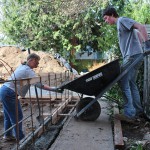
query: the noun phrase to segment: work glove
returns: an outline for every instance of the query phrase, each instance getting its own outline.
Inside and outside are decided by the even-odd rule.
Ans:
[[[51,86],[50,91],[61,93],[63,93],[64,89],[59,87],[52,87]]]
[[[150,40],[148,40],[143,43],[144,52],[150,51]]]

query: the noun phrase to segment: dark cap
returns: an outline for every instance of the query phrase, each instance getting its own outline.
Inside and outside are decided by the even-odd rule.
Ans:
[[[32,53],[28,55],[27,60],[28,61],[30,59],[35,59],[40,60],[40,56],[34,53]]]

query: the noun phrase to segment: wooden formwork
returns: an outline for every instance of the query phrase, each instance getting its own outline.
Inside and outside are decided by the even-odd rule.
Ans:
[[[41,111],[42,109],[41,114],[44,118],[43,123],[39,123],[36,119],[36,118],[39,114],[37,106],[37,99],[35,95],[31,95],[33,91],[30,88],[30,91],[28,95],[24,98],[18,98],[21,103],[23,111],[24,114],[25,112],[24,118],[25,119],[21,120],[23,124],[23,128],[25,132],[26,136],[23,140],[20,141],[13,144],[11,148],[14,147],[14,149],[19,149],[29,142],[33,142],[34,144],[35,139],[42,135],[46,130],[47,125],[53,124],[57,123],[57,122],[60,118],[65,117],[71,116],[71,113],[74,109],[77,103],[78,99],[79,98],[73,97],[73,93],[68,90],[64,90],[63,94],[52,92],[50,92],[46,95],[44,95],[42,90],[41,89],[39,95],[39,100]],[[24,79],[20,80],[20,84],[23,86],[27,84],[33,85],[38,82],[49,84],[51,86],[57,86],[59,85],[70,78],[69,75],[64,74],[66,75],[58,74],[60,75],[53,74],[51,77],[48,73],[47,77],[46,75],[33,78]],[[68,111],[64,113],[64,109],[68,109]],[[29,128],[25,125],[29,124],[30,128]],[[4,133],[3,132],[0,136],[1,137],[2,137]],[[46,108],[50,108],[49,110]],[[17,126],[18,122],[16,125]]]

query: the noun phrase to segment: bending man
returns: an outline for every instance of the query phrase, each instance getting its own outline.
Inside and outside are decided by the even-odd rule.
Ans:
[[[20,86],[20,82],[18,81],[16,81],[16,85],[14,81],[14,80],[22,80],[20,79],[27,78],[32,78],[36,76],[35,71],[34,73],[33,68],[37,68],[39,63],[40,58],[37,54],[33,53],[27,57],[27,62],[23,64],[20,65],[14,72],[8,80],[13,80],[13,81],[9,82],[5,82],[1,88],[0,89],[0,100],[2,101],[4,114],[4,127],[5,133],[3,139],[8,140],[20,140],[24,138],[24,134],[22,130],[22,123],[19,123],[19,131],[18,133],[16,127],[13,128],[13,130],[8,130],[11,126],[15,125],[17,120],[20,121],[23,119],[23,114],[21,106],[19,100],[18,103],[18,119],[16,119],[16,97],[16,90],[17,92],[17,96],[25,97],[26,94],[30,86],[31,85],[26,85],[22,87]],[[51,91],[56,91],[60,90],[55,87],[49,87],[48,85],[44,85],[40,83],[37,83],[36,86],[43,89]]]

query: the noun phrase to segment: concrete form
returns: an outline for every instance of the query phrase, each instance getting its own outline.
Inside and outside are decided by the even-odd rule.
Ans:
[[[59,137],[51,147],[49,150],[114,150],[114,146],[112,128],[108,113],[109,109],[107,102],[101,101],[100,104],[101,104],[102,110],[101,114],[97,120],[93,122],[87,122],[79,120],[75,120],[73,117],[69,119],[60,134]]]

